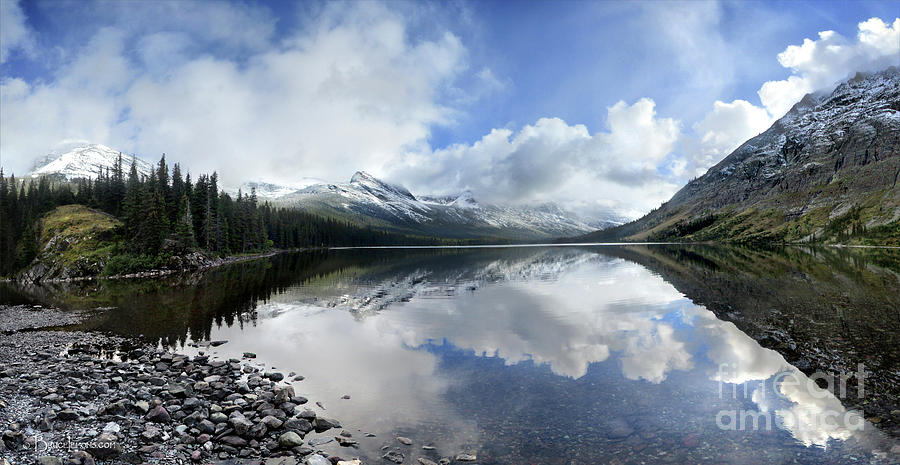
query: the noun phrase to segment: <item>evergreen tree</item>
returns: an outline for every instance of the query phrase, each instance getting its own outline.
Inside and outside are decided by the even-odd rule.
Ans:
[[[182,194],[181,200],[179,203],[179,211],[175,228],[175,237],[178,244],[185,249],[191,249],[196,247],[196,240],[194,234],[193,221],[191,211],[190,202],[186,194]]]
[[[140,240],[143,234],[144,218],[144,190],[138,177],[135,162],[132,161],[122,208],[123,214],[124,229],[128,243],[128,248],[133,251],[139,251],[143,245]]]

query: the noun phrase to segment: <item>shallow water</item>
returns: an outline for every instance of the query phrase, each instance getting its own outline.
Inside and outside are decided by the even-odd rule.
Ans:
[[[331,442],[318,447],[344,457],[360,456],[378,464],[385,445],[402,450],[409,464],[417,457],[440,458],[467,452],[478,456],[478,463],[592,464],[597,463],[862,463],[896,460],[887,453],[894,441],[804,374],[805,366],[795,366],[701,304],[732,306],[736,313],[751,314],[753,305],[777,324],[783,317],[798,325],[835,292],[861,313],[840,335],[830,334],[833,317],[815,317],[808,327],[846,342],[878,371],[896,371],[896,323],[890,310],[900,307],[900,281],[894,255],[798,249],[770,252],[712,248],[579,246],[503,248],[338,250],[289,254],[215,270],[203,276],[132,282],[105,282],[5,291],[5,301],[26,298],[73,307],[114,307],[89,320],[87,327],[148,338],[186,353],[197,353],[193,341],[228,340],[227,344],[209,350],[219,356],[238,358],[246,351],[257,353],[260,367],[305,375],[294,387],[322,415],[339,419],[360,443],[359,449],[342,448]],[[397,435],[413,439],[412,447],[397,443]],[[888,329],[886,334],[872,332],[869,323]],[[758,282],[769,292],[756,298]],[[306,438],[332,438],[336,431]],[[810,283],[809,294],[795,281]],[[854,338],[869,331],[866,342]]]

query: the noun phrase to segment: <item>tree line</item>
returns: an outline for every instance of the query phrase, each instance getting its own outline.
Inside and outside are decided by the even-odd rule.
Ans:
[[[239,192],[235,197],[219,189],[217,173],[201,174],[194,180],[176,163],[169,169],[164,154],[149,176],[139,173],[133,159],[126,173],[121,153],[114,166],[98,173],[96,179],[55,180],[48,177],[17,179],[13,176],[6,178],[0,168],[0,275],[8,276],[30,264],[37,254],[39,245],[39,221],[42,215],[61,205],[80,204],[106,212],[121,220],[120,234],[123,246],[120,254],[148,256],[180,254],[197,249],[216,256],[264,251],[272,248],[287,249],[309,247],[386,245],[438,245],[445,242],[435,238],[400,235],[291,209],[275,207],[258,199],[254,190],[248,193]]]

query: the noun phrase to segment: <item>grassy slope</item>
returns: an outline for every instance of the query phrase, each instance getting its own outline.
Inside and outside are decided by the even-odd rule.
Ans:
[[[116,245],[116,238],[114,230],[122,224],[111,215],[88,208],[82,205],[67,205],[59,207],[44,215],[40,221],[40,251],[37,259],[49,268],[58,270],[69,269],[82,271],[86,274],[97,274],[112,255]]]
[[[815,186],[803,192],[786,192],[770,196],[752,204],[737,204],[718,209],[702,209],[687,205],[663,208],[633,223],[583,236],[579,241],[650,241],[697,242],[710,241],[744,243],[801,243],[805,242],[900,246],[900,186],[865,192],[843,190],[841,182],[823,186]],[[788,212],[802,210],[799,216]]]

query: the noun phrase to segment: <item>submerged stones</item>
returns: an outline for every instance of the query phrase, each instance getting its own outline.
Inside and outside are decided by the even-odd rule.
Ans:
[[[608,420],[604,425],[606,438],[616,440],[624,439],[630,436],[634,433],[634,429],[628,424],[628,422],[621,418],[615,418]]]
[[[394,463],[401,464],[405,461],[405,455],[398,451],[394,450],[389,450],[381,457],[386,460]]]

